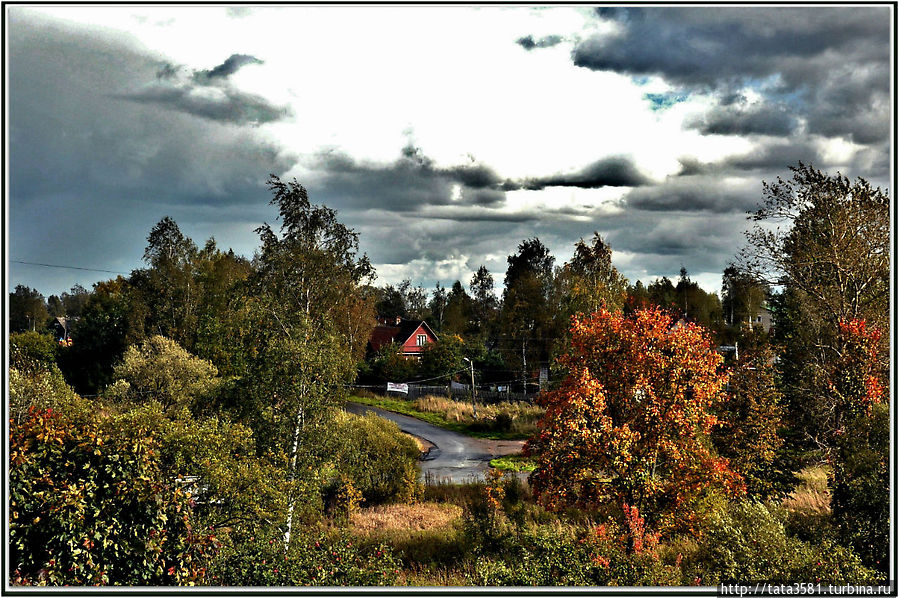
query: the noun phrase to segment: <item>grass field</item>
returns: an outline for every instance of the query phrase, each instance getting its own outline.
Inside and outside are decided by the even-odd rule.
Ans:
[[[521,472],[532,472],[536,467],[534,461],[520,454],[507,455],[493,459],[489,463],[490,466],[504,471]]]
[[[416,418],[436,426],[473,437],[498,440],[511,440],[526,439],[536,432],[536,425],[543,412],[542,408],[526,403],[502,403],[477,406],[477,416],[474,408],[470,403],[451,400],[443,397],[428,396],[414,400],[364,394],[351,396],[350,400],[362,404],[376,407]]]

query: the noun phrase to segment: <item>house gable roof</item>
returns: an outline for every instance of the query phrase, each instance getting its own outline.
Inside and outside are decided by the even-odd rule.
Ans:
[[[385,325],[379,325],[374,328],[370,336],[369,343],[374,351],[376,351],[385,345],[394,342],[400,345],[405,344],[415,333],[420,327],[424,328],[434,339],[438,339],[438,337],[426,322],[421,320],[401,320],[399,324],[395,326]]]
[[[399,330],[395,337],[396,342],[401,345],[406,343],[418,329],[419,327],[423,327],[434,339],[438,339],[437,336],[426,322],[421,320],[403,320],[400,324]]]

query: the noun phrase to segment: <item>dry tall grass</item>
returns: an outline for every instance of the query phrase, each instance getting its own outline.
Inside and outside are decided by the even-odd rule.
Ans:
[[[800,481],[798,487],[783,501],[783,506],[792,511],[810,514],[829,514],[831,496],[827,486],[827,468],[823,466],[811,466],[803,469],[796,476]]]
[[[415,400],[415,408],[421,411],[442,414],[444,418],[450,421],[462,423],[482,423],[493,426],[498,422],[505,421],[508,431],[524,434],[534,434],[537,429],[537,422],[545,412],[541,407],[525,402],[503,402],[491,404],[477,404],[477,416],[475,416],[475,407],[469,402],[456,401],[448,398],[430,395]]]
[[[373,531],[392,530],[398,530],[421,531],[450,526],[452,522],[461,516],[462,510],[459,506],[448,504],[429,503],[385,505],[362,509],[352,514],[350,522],[353,530],[359,533],[368,533]]]

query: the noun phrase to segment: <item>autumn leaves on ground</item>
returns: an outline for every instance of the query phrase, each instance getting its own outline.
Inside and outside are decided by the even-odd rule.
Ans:
[[[211,240],[201,250],[167,218],[150,230],[145,269],[37,306],[35,294],[20,288],[10,296],[12,330],[66,300],[78,314],[69,343],[37,330],[10,335],[9,583],[20,585],[538,585],[713,585],[726,580],[873,583],[885,580],[889,542],[888,199],[880,190],[799,164],[791,180],[767,184],[747,244],[724,274],[723,302],[688,280],[629,285],[611,265],[611,250],[597,235],[559,269],[539,239],[526,240],[510,257],[501,299],[493,296],[490,272],[477,270],[469,297],[459,282],[448,296],[439,286],[429,304],[410,286],[377,288],[355,232],[341,225],[334,210],[311,204],[300,184],[269,180],[282,228],[260,227],[261,249],[252,261],[219,250]],[[523,455],[496,462],[483,481],[471,484],[423,483],[418,472],[421,445],[384,419],[342,412],[351,384],[438,378],[462,381],[472,366],[483,385],[508,380],[524,395],[541,361],[552,365],[533,403],[472,406],[437,397],[403,401],[368,395],[369,400],[473,436],[526,439]],[[413,316],[430,322],[442,339],[417,361],[401,360],[397,347],[365,351],[375,316]],[[763,301],[773,315],[773,329],[748,325]],[[503,470],[527,465],[532,471],[526,483]]]

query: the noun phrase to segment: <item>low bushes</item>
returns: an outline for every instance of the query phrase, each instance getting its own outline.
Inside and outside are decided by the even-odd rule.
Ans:
[[[31,409],[22,422],[10,426],[10,528],[9,581],[23,585],[109,585],[113,584],[142,585],[194,584],[203,581],[205,558],[215,550],[215,537],[193,527],[193,498],[164,476],[159,462],[158,443],[146,426],[119,427],[104,418],[70,417],[52,409]]]
[[[812,543],[787,534],[784,524],[787,515],[781,508],[751,501],[731,503],[726,510],[712,517],[695,553],[685,560],[684,567],[686,574],[701,579],[704,586],[730,580],[764,580],[788,582],[831,582],[859,584],[873,582],[879,578],[876,572],[863,566],[857,555],[827,539]]]
[[[330,457],[335,473],[333,493],[351,492],[351,488],[359,492],[366,505],[374,505],[389,502],[406,502],[418,498],[421,494],[417,465],[420,452],[417,444],[412,438],[402,433],[396,424],[373,415],[358,416],[342,413],[336,417]]]
[[[307,535],[292,542],[289,549],[285,550],[281,536],[276,533],[237,537],[232,544],[226,547],[210,566],[208,579],[211,584],[225,586],[323,586],[327,585],[356,586],[394,585],[399,571],[399,562],[386,546],[361,546],[345,532],[330,534],[319,532],[311,537]]]
[[[658,537],[645,529],[642,517],[634,510],[626,528],[621,528],[612,520],[599,525],[580,523],[557,518],[542,522],[538,513],[528,512],[520,503],[522,490],[517,480],[503,481],[501,472],[489,472],[481,495],[469,503],[463,517],[464,539],[476,561],[471,581],[477,585],[548,586],[562,585],[583,586],[606,585],[673,585],[681,581],[677,567],[663,563],[658,552]],[[541,507],[534,505],[535,510],[542,511]]]

